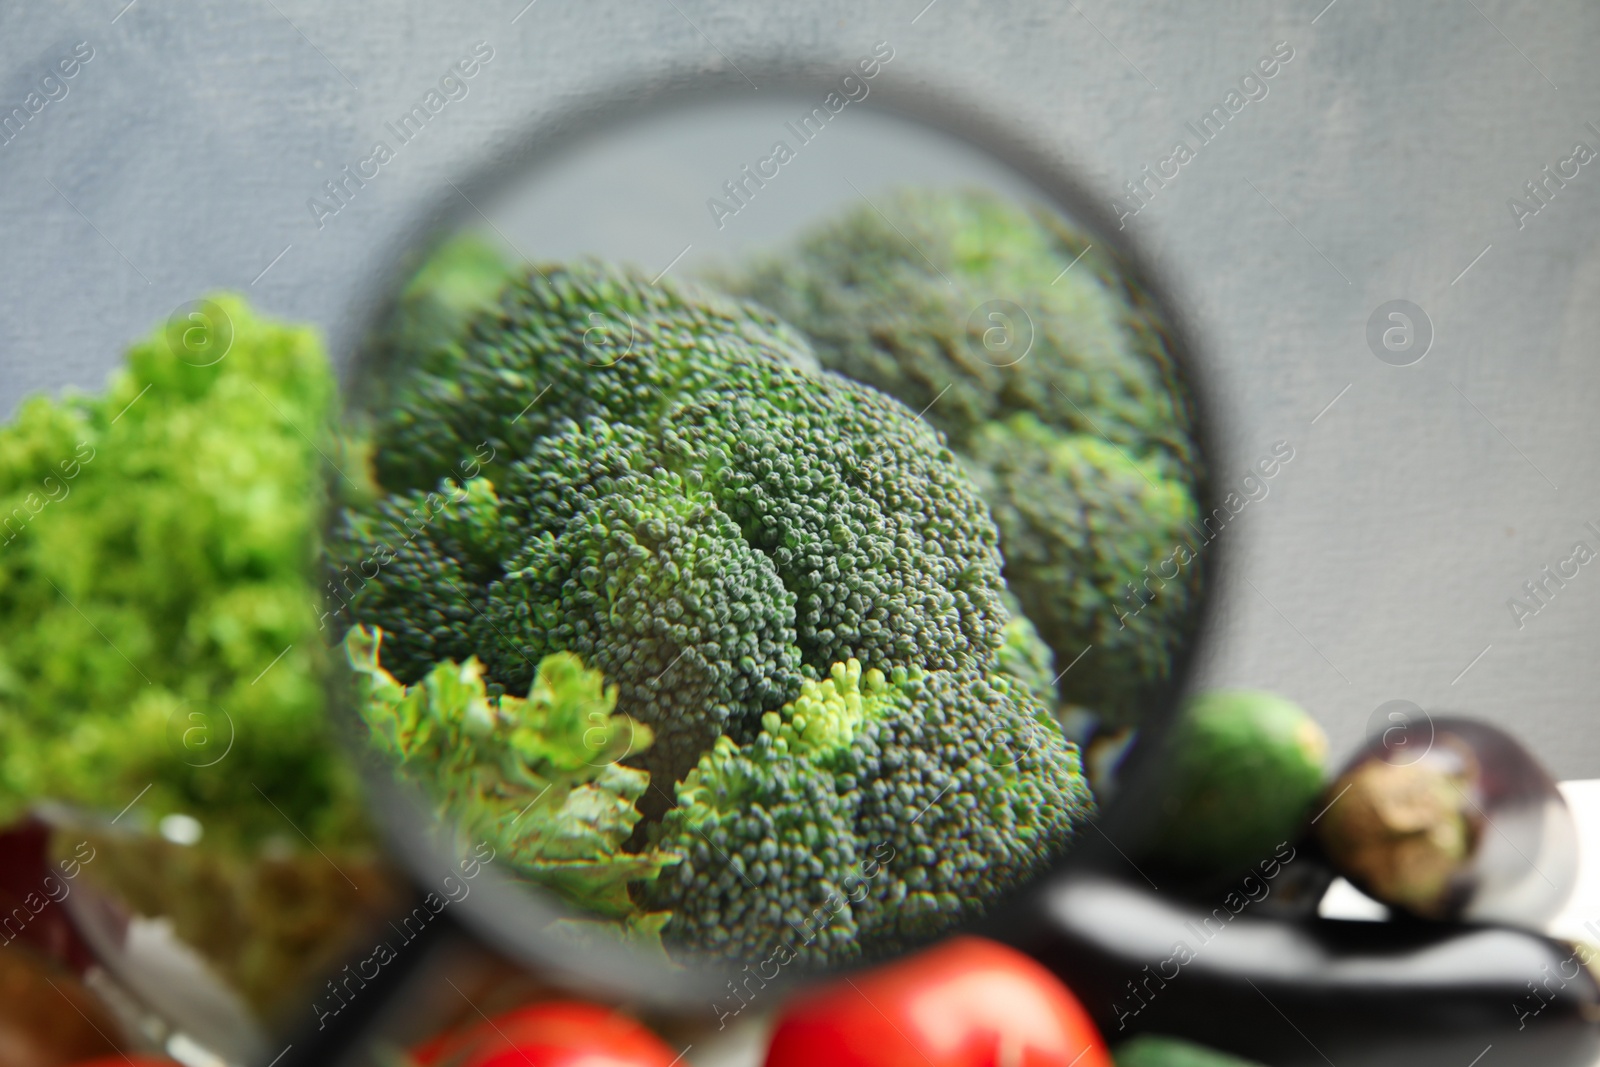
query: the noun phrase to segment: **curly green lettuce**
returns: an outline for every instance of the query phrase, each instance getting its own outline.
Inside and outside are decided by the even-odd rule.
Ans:
[[[315,332],[258,317],[239,297],[217,296],[196,315],[169,325],[133,347],[103,394],[29,398],[0,431],[0,737],[0,821],[14,818],[40,797],[116,814],[139,799],[123,826],[178,812],[201,817],[208,840],[251,844],[271,837],[332,843],[366,841],[353,775],[338,754],[325,722],[315,573],[326,464],[339,455],[325,427],[334,405],[336,383]]]

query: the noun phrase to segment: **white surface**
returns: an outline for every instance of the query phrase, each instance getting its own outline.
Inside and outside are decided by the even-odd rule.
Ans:
[[[1600,779],[1561,782],[1561,789],[1573,813],[1579,832],[1578,874],[1575,888],[1565,907],[1547,926],[1547,932],[1553,937],[1591,942],[1600,947]]]
[[[1387,907],[1358,890],[1344,878],[1339,877],[1332,882],[1318,906],[1318,913],[1322,918],[1370,921],[1387,921],[1390,914]]]

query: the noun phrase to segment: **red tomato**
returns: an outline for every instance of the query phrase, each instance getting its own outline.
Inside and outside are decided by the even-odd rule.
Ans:
[[[672,1067],[678,1055],[641,1024],[618,1011],[599,1005],[573,1001],[539,1003],[514,1010],[478,1025],[456,1038],[430,1042],[420,1050],[420,1062],[446,1067]]]
[[[1089,1014],[1066,987],[1031,958],[998,943],[974,937],[959,937],[908,959],[839,981],[794,1001],[783,1013],[767,1056],[765,1067],[1114,1067]]]
[[[178,1061],[165,1058],[145,1055],[135,1055],[131,1056],[115,1055],[74,1063],[72,1067],[178,1067],[183,1067]]]

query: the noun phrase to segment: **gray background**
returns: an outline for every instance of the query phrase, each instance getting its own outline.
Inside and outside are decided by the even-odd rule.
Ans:
[[[210,5],[102,0],[0,8],[0,111],[8,111],[75,41],[88,40],[96,56],[0,153],[0,413],[33,391],[98,385],[124,345],[202,291],[240,288],[271,313],[322,324],[338,357],[348,352],[373,273],[390,268],[396,234],[492,153],[582,97],[653,72],[739,69],[759,87],[772,54],[841,72],[883,39],[897,51],[879,81],[953,95],[1027,132],[1109,201],[1280,40],[1296,57],[1128,227],[1168,276],[1202,340],[1221,420],[1219,477],[1236,480],[1281,438],[1296,457],[1226,532],[1234,566],[1204,658],[1204,682],[1272,687],[1306,704],[1346,750],[1385,700],[1476,712],[1514,728],[1564,777],[1600,776],[1600,733],[1591,726],[1600,566],[1590,565],[1520,630],[1506,604],[1541,567],[1564,557],[1600,515],[1594,346],[1600,291],[1600,161],[1588,165],[1519,231],[1506,200],[1581,139],[1598,150],[1600,7],[1578,1],[1391,3],[1369,0],[1210,4],[1074,2],[999,4],[952,0],[762,6],[731,0],[421,4],[248,0]],[[496,58],[321,231],[304,203],[336,169],[368,156],[372,141],[481,39]],[[1366,346],[1366,320],[1381,303],[1403,297],[1426,309],[1436,334],[1426,359],[1403,369],[1381,363]]]

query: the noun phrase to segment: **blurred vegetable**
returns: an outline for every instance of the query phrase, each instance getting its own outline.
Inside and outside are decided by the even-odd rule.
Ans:
[[[117,1021],[98,998],[71,973],[20,944],[7,944],[0,952],[0,1063],[8,1067],[59,1067],[92,1057],[109,1057],[94,1062],[126,1064],[117,1054],[118,1046],[111,1035],[120,1035]]]
[[[1193,622],[1202,576],[1195,496],[1198,462],[1190,400],[1175,367],[1161,314],[1110,254],[1047,209],[1027,207],[986,189],[902,188],[809,229],[796,244],[718,279],[732,291],[756,300],[805,333],[823,366],[891,395],[943,433],[971,474],[997,521],[1008,586],[1055,655],[1058,669],[1075,664],[1061,684],[1061,697],[1119,725],[1138,721],[1164,682]]]
[[[1147,1035],[1132,1039],[1117,1047],[1114,1055],[1116,1067],[1263,1067],[1254,1061],[1247,1061],[1185,1040],[1155,1035]]]
[[[110,891],[136,914],[169,918],[174,935],[196,950],[228,988],[238,993],[262,1020],[298,1022],[305,1009],[303,991],[322,982],[323,973],[346,961],[352,935],[365,926],[379,927],[397,908],[404,895],[396,875],[372,856],[276,847],[252,855],[180,845],[143,835],[108,832],[90,826],[82,831],[95,849],[95,861],[84,866],[83,880]]]
[[[521,1008],[485,1021],[460,1036],[440,1038],[415,1051],[413,1061],[421,1067],[671,1067],[682,1059],[643,1025],[614,1009],[578,1001],[554,1001]]]
[[[351,934],[392,899],[392,884],[376,862],[353,771],[342,758],[324,718],[324,647],[316,579],[325,475],[344,462],[325,426],[336,400],[332,372],[315,332],[258,317],[239,297],[220,296],[186,305],[149,338],[133,346],[103,394],[29,399],[0,431],[0,765],[0,825],[47,798],[117,817],[116,828],[92,830],[101,857],[83,875],[135,913],[171,919],[172,929],[264,1018],[284,1007],[284,996],[340,955]]]
[[[1162,755],[1161,796],[1156,828],[1140,846],[1141,862],[1199,884],[1238,877],[1282,846],[1298,839],[1322,785],[1327,739],[1316,722],[1300,707],[1272,693],[1221,689],[1199,695],[1184,706],[1160,741]]]
[[[1539,928],[1559,911],[1576,883],[1578,841],[1572,816],[1553,779],[1513,737],[1485,723],[1452,717],[1406,724],[1371,739],[1328,787],[1316,830],[1319,843],[1340,873],[1375,899],[1424,918],[1506,922]]]
[[[765,1061],[767,1067],[987,1067],[998,1064],[1025,1064],[1029,1067],[1111,1067],[1112,1061],[1089,1015],[1071,992],[1032,959],[995,942],[962,936],[903,960],[830,985],[792,1001],[783,1011]]]
[[[172,812],[199,817],[209,843],[254,843],[271,837],[326,842],[364,839],[353,776],[335,753],[324,722],[315,568],[324,459],[334,451],[324,426],[334,399],[334,379],[315,333],[259,318],[237,297],[217,296],[135,346],[102,395],[29,399],[0,431],[0,699],[0,823],[43,796],[116,814],[139,800],[129,822],[147,825]]]
[[[385,373],[372,383],[381,390],[405,372],[424,366],[462,336],[471,317],[494,306],[499,292],[512,277],[513,267],[494,244],[476,234],[462,233],[440,244],[402,288],[378,345],[388,361]]]

